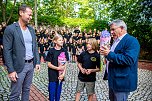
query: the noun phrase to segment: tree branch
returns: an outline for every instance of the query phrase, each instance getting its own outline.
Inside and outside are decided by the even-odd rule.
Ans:
[[[13,14],[14,9],[16,2],[16,0],[14,0],[14,4],[10,15],[6,23],[7,25],[10,20]]]

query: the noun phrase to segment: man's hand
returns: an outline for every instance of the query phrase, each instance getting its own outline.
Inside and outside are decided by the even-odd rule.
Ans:
[[[8,78],[9,77],[11,81],[16,82],[17,82],[17,80],[18,76],[16,72],[11,72],[13,73],[8,74]]]
[[[103,45],[100,49],[100,54],[106,56],[109,54],[110,50],[108,47],[104,46]]]
[[[35,68],[38,73],[40,70],[40,65],[37,64]]]

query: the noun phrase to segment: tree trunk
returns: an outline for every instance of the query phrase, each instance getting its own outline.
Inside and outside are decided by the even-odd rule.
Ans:
[[[2,4],[3,0],[0,0],[0,7],[2,10]]]
[[[4,1],[0,0],[0,7],[2,14],[3,12],[3,10],[2,3]],[[3,19],[3,16],[2,17]]]
[[[5,3],[4,5],[3,0],[0,0],[0,4],[2,11],[2,21],[5,22],[6,22],[6,14]]]
[[[35,13],[35,28],[37,29],[38,24],[37,23],[37,0],[34,0],[35,4],[35,9],[34,7]]]

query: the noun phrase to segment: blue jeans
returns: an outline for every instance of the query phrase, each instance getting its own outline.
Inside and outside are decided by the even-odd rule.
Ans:
[[[109,88],[109,97],[110,101],[127,101],[128,97],[128,96],[130,92],[117,92]]]
[[[62,88],[62,82],[56,81],[58,82],[49,82],[49,88],[48,86],[49,94],[49,101],[60,101],[60,97]]]

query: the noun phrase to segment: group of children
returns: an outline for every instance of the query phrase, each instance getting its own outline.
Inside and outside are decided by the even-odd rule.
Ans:
[[[36,30],[37,35],[37,39],[39,50],[39,52],[41,60],[44,60],[45,60],[47,52],[48,52],[49,48],[54,47],[54,44],[52,38],[53,40],[54,35],[59,34],[61,34],[63,38],[64,44],[63,42],[63,47],[68,51],[69,55],[69,61],[72,62],[76,62],[76,58],[78,54],[79,56],[81,52],[85,50],[86,50],[86,43],[88,39],[89,38],[93,38],[97,40],[99,45],[100,37],[100,31],[97,31],[95,28],[94,31],[91,30],[88,32],[85,30],[81,32],[80,31],[79,29],[75,29],[74,31],[70,31],[70,29],[63,30],[63,29],[58,30],[52,29],[51,30],[47,28],[45,28],[41,27]],[[42,62],[44,61],[40,61]]]
[[[93,95],[95,93],[95,89],[96,73],[97,72],[100,70],[100,56],[98,52],[97,52],[99,48],[99,44],[97,40],[94,38],[89,38],[86,42],[86,48],[84,51],[80,52],[78,56],[77,57],[77,66],[79,69],[78,80],[76,90],[76,95],[75,100],[78,101],[80,100],[80,95],[81,93],[84,89],[85,86],[88,96],[88,101],[92,101]],[[47,62],[48,68],[49,86],[49,100],[52,101],[60,101],[60,97],[62,88],[62,82],[64,81],[64,77],[66,72],[67,64],[69,60],[69,52],[64,47],[64,40],[63,36],[59,34],[55,34],[52,40],[53,44],[53,46],[49,49],[45,59]]]

